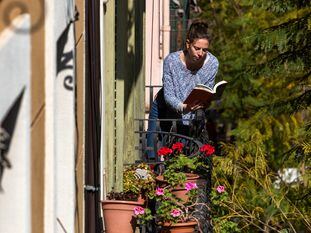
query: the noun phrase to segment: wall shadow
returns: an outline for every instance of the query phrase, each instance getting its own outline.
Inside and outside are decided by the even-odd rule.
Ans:
[[[116,80],[124,80],[124,112],[126,113],[128,110],[129,102],[131,99],[130,97],[139,78],[140,78],[140,74],[143,68],[143,60],[144,52],[143,48],[144,44],[143,38],[144,30],[143,20],[144,20],[143,16],[145,12],[145,0],[136,0],[132,2],[133,6],[132,10],[128,10],[129,1],[123,1],[117,2],[117,15],[120,16],[116,18],[116,64]],[[130,38],[134,40],[134,44],[130,44],[129,42]],[[121,16],[127,16],[125,17],[119,17]]]
[[[0,191],[3,191],[1,184],[3,177],[4,171],[5,169],[9,169],[13,166],[12,165],[9,158],[8,159],[8,154],[15,129],[17,121],[18,114],[20,110],[22,101],[24,95],[25,89],[25,87],[24,87],[14,101],[11,106],[8,110],[7,113],[1,121],[0,124]]]

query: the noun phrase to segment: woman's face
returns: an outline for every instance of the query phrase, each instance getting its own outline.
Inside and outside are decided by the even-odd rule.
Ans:
[[[191,44],[188,40],[186,44],[190,60],[193,62],[200,62],[205,59],[206,55],[208,51],[209,41],[206,39],[195,39]]]

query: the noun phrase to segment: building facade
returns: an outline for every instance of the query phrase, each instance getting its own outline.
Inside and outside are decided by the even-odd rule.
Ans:
[[[163,59],[170,52],[172,15],[183,9],[177,5],[187,6],[194,1],[138,0],[31,0],[1,0],[0,5],[0,154],[0,232],[6,233],[27,232],[37,233],[48,232],[100,232],[102,228],[101,213],[99,201],[104,199],[106,193],[112,190],[121,190],[123,166],[140,159],[136,148],[139,143],[136,133],[137,125],[136,119],[144,118],[150,102],[150,88],[145,86],[161,85],[161,72]]]

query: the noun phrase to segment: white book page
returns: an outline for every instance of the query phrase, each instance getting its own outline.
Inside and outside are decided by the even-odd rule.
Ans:
[[[211,92],[214,93],[214,90],[207,86],[203,84],[197,84],[195,88],[200,89],[207,89]]]
[[[216,93],[217,87],[227,83],[227,81],[223,80],[219,82],[215,84],[216,85],[212,88],[209,87],[203,84],[197,84],[195,88],[202,89],[207,89],[212,93]]]
[[[215,84],[215,85],[213,89],[214,92],[216,92],[217,87],[223,84],[227,83],[227,81],[223,80]]]

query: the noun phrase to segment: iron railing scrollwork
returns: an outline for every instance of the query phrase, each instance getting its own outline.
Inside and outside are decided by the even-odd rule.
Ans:
[[[185,135],[178,132],[178,126],[180,126],[182,119],[157,119],[151,121],[156,121],[156,130],[147,132],[145,129],[146,122],[148,122],[148,119],[135,119],[138,124],[138,130],[134,132],[139,135],[139,145],[135,146],[139,153],[141,160],[136,162],[143,162],[156,165],[156,173],[163,169],[162,162],[157,157],[151,158],[148,157],[148,151],[154,151],[156,155],[156,151],[162,146],[166,146],[170,147],[174,142],[182,142],[184,145],[184,150],[183,152],[189,156],[195,154],[202,145],[210,142],[208,134],[205,126],[207,122],[205,112],[203,110],[196,112],[195,119],[189,121],[189,135]],[[200,202],[210,203],[209,196],[211,188],[212,159],[208,160],[209,169],[200,171],[200,174],[203,179],[201,181],[201,185],[204,195],[200,196]],[[212,228],[210,220],[211,218],[209,209],[205,205],[196,210],[196,217],[200,223],[200,227],[204,233],[212,232]],[[157,232],[156,226],[152,224],[143,227],[142,232]],[[165,131],[161,130],[160,123],[169,122],[171,126],[169,131]],[[147,142],[147,134],[152,135],[153,141],[153,147],[148,147]]]

